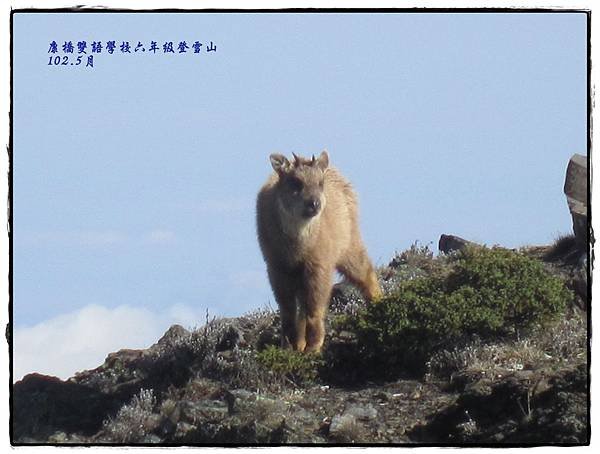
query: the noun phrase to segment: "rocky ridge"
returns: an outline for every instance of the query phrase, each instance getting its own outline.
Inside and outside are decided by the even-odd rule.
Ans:
[[[351,315],[364,303],[350,286],[341,282],[335,289],[329,319],[328,337],[323,356],[312,364],[316,373],[307,378],[299,374],[280,373],[266,367],[259,354],[280,343],[278,312],[264,309],[237,318],[208,320],[205,326],[193,332],[173,325],[156,344],[145,350],[122,350],[109,354],[104,363],[95,369],[79,373],[67,380],[36,374],[28,375],[12,387],[12,439],[14,444],[162,444],[181,445],[380,444],[585,444],[589,439],[587,345],[587,275],[581,254],[574,254],[575,243],[563,240],[565,244],[522,250],[543,262],[548,271],[562,278],[575,293],[575,302],[558,324],[536,337],[488,343],[473,339],[439,352],[429,360],[425,376],[404,375],[380,381],[357,369],[361,363],[352,362],[357,340],[354,333],[334,323],[336,315]],[[425,274],[436,260],[427,248],[415,246],[396,257],[379,272],[385,291],[392,291],[397,281]],[[328,367],[328,358],[345,358],[349,358],[348,368]]]

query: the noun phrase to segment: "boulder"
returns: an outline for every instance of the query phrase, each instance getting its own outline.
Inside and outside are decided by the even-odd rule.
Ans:
[[[584,155],[574,154],[571,158],[567,167],[564,187],[564,191],[572,218],[573,228],[579,247],[587,251],[588,237],[588,221],[587,217],[588,207],[588,182],[587,159]]]
[[[476,243],[466,240],[457,236],[452,235],[442,234],[439,240],[438,248],[440,252],[446,253],[446,254],[464,249],[467,245],[475,245]]]

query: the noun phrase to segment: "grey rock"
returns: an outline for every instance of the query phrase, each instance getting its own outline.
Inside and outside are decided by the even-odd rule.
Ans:
[[[66,433],[64,432],[56,432],[48,438],[48,442],[51,443],[65,443],[68,441],[68,437]]]
[[[455,251],[459,251],[463,249],[469,245],[475,245],[476,243],[466,240],[457,236],[453,235],[442,234],[439,240],[438,247],[439,251],[447,254]]]
[[[203,400],[195,402],[189,401],[181,402],[181,419],[190,423],[195,424],[208,421],[209,422],[219,422],[226,418],[229,414],[228,406],[226,402],[211,400]]]
[[[157,444],[162,442],[162,439],[158,436],[155,434],[146,434],[141,441],[143,443],[153,444]]]
[[[377,409],[371,404],[358,405],[354,404],[347,407],[344,411],[343,415],[350,415],[359,420],[364,421],[368,421],[376,419],[378,415]]]
[[[574,154],[571,158],[567,168],[564,187],[564,191],[572,218],[573,226],[573,230],[578,243],[583,248],[588,242],[588,234],[589,232],[587,214],[588,208],[588,189],[587,166],[587,160],[584,155]]]
[[[356,418],[351,414],[343,414],[339,415],[335,415],[332,419],[329,428],[329,434],[331,437],[338,438],[344,437],[345,439],[347,433],[352,430],[353,426],[356,425]]]
[[[247,400],[253,398],[255,398],[255,393],[252,392],[245,389],[235,389],[230,391],[230,392],[236,399]]]
[[[183,338],[190,336],[191,333],[180,325],[175,324],[171,326],[159,340],[158,339],[157,345],[165,346],[166,345],[174,345],[178,342]]]

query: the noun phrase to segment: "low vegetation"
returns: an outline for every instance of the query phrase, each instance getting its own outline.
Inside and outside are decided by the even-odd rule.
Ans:
[[[437,267],[427,264],[427,268],[436,272],[403,281],[377,304],[366,306],[353,317],[338,318],[339,327],[355,332],[358,339],[357,357],[375,376],[390,378],[395,375],[422,374],[430,357],[437,351],[475,336],[482,340],[518,338],[535,329],[550,323],[563,313],[572,296],[560,279],[546,272],[540,262],[513,251],[497,248],[470,247],[443,260],[444,264]]]
[[[257,359],[260,364],[276,375],[286,379],[293,384],[298,385],[313,383],[317,377],[317,371],[322,362],[319,354],[305,354],[289,349],[284,349],[274,346],[270,346],[262,351],[257,353]]]

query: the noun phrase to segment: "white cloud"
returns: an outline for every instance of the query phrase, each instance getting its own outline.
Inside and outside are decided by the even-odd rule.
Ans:
[[[143,242],[151,244],[168,244],[172,243],[175,239],[175,235],[172,231],[166,230],[156,229],[144,234],[142,238]]]
[[[207,314],[206,309],[202,309],[182,304],[175,304],[166,310],[166,318],[171,320],[171,324],[179,324],[188,328],[197,328],[205,324],[207,320]],[[208,312],[208,318],[210,319],[214,316],[209,313]]]
[[[155,343],[172,324],[177,323],[187,328],[204,325],[206,314],[202,310],[179,304],[165,309],[159,313],[145,308],[126,306],[108,308],[98,305],[90,305],[74,312],[58,316],[31,327],[14,329],[13,356],[13,378],[18,381],[27,373],[34,372],[57,376],[63,379],[73,376],[75,372],[94,368],[102,364],[108,354],[123,348],[146,348]]]

